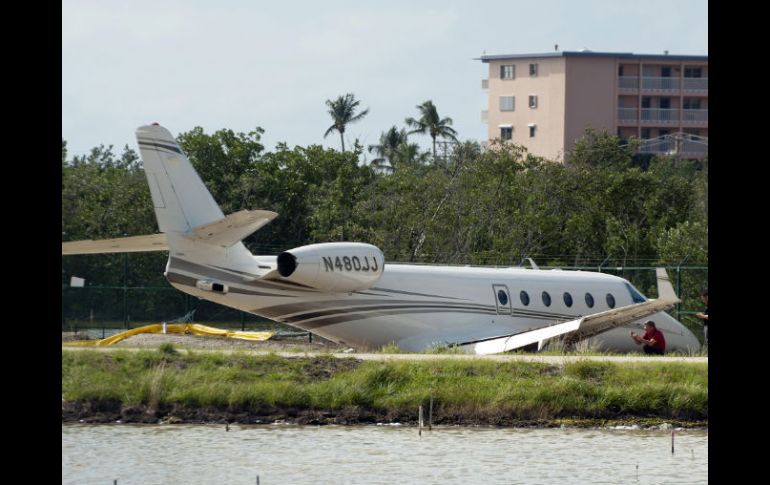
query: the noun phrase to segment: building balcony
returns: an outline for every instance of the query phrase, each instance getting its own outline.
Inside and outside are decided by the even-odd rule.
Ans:
[[[672,94],[680,91],[680,81],[683,92],[697,94],[708,94],[708,78],[692,78],[666,77],[641,77],[641,89],[647,92]],[[637,93],[639,90],[639,84],[640,78],[636,76],[620,76],[618,79],[618,87],[621,92],[628,93]]]
[[[638,123],[638,108],[618,108],[617,116],[618,126],[636,126]]]
[[[682,158],[702,158],[708,155],[708,138],[702,137],[690,136],[682,134],[674,134],[646,140],[641,140],[638,151],[641,153],[649,153],[659,155],[671,155],[678,156]]]
[[[684,78],[683,83],[683,90],[687,92],[702,93],[708,94],[708,78]]]
[[[703,126],[708,125],[708,109],[684,109],[683,112],[683,124],[691,125],[696,126]]]
[[[680,87],[680,78],[676,77],[642,77],[642,89],[648,91],[664,91],[668,92],[673,91],[678,91]]]
[[[679,109],[646,108],[642,108],[641,111],[641,124],[679,124]]]
[[[618,78],[619,83],[618,86],[620,90],[625,91],[638,91],[639,85],[639,78],[636,76],[622,76]]]
[[[651,125],[652,124],[679,124],[680,109],[650,109],[646,108],[641,110],[641,124]],[[681,125],[691,127],[708,126],[708,109],[685,109],[681,111]],[[618,126],[636,126],[640,123],[637,116],[639,110],[635,108],[618,108],[617,113],[617,118]]]

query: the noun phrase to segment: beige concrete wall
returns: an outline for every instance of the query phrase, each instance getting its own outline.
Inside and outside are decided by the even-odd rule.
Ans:
[[[565,91],[565,57],[556,58],[539,58],[506,60],[489,62],[488,136],[490,140],[500,137],[500,124],[513,124],[513,143],[524,145],[531,153],[551,159],[559,159],[563,152]],[[498,99],[502,96],[515,96],[515,111],[500,112]],[[500,65],[516,65],[516,77],[512,80],[500,80]],[[529,76],[529,66],[532,62],[538,64],[538,76]],[[537,108],[531,109],[528,102],[530,94],[537,96]],[[532,122],[537,126],[535,138],[529,138],[529,126]]]
[[[586,128],[590,127],[600,131],[605,130],[612,134],[616,134],[616,118],[618,94],[617,80],[618,64],[617,58],[606,57],[567,57],[566,68],[566,88],[565,123],[563,144],[565,152],[569,151],[577,139],[583,136]]]

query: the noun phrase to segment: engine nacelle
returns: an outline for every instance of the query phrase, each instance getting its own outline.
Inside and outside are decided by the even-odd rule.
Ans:
[[[348,292],[364,290],[373,286],[380,278],[384,269],[384,256],[381,250],[372,245],[363,243],[323,243],[304,246],[281,253],[277,258],[278,270],[281,276],[290,281],[301,284],[326,292]]]

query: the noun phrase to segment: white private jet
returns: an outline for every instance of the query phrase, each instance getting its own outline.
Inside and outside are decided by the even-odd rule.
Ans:
[[[169,130],[155,124],[138,128],[136,134],[161,234],[107,240],[62,242],[62,254],[84,254],[153,251],[169,251],[165,275],[172,286],[191,295],[290,325],[358,349],[375,349],[393,342],[403,350],[418,351],[438,345],[456,346],[468,353],[485,354],[498,353],[524,347],[542,348],[550,339],[559,338],[568,344],[591,338],[599,348],[617,351],[640,351],[629,335],[629,329],[640,329],[643,322],[651,318],[666,337],[667,350],[699,351],[700,345],[694,334],[664,311],[679,302],[664,270],[658,269],[658,300],[647,299],[625,279],[603,273],[517,268],[492,268],[385,264],[383,252],[371,244],[349,242],[314,244],[293,249],[274,256],[253,256],[241,241],[279,215],[272,211],[244,210],[225,217]]]

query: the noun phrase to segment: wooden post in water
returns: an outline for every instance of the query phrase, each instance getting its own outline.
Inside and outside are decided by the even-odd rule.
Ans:
[[[673,455],[675,451],[674,444],[674,440],[675,432],[676,431],[672,430],[671,443],[671,452]]]
[[[423,426],[423,407],[421,404],[419,407],[418,429],[419,427],[418,434],[420,437]]]
[[[430,398],[429,417],[429,431],[432,431],[432,420],[433,402],[433,398],[431,394]]]

